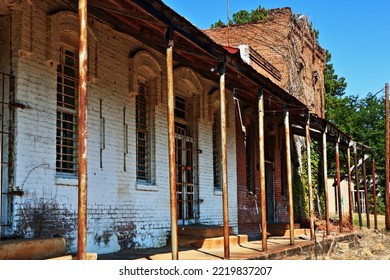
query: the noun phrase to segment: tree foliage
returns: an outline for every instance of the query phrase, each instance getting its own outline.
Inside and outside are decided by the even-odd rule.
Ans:
[[[384,190],[384,186],[385,142],[385,137],[384,133],[385,129],[385,103],[384,96],[380,97],[376,94],[368,93],[366,97],[360,98],[357,95],[345,96],[345,91],[347,84],[344,77],[340,77],[336,74],[332,64],[330,62],[331,55],[327,51],[327,62],[324,79],[325,89],[326,119],[330,121],[338,127],[343,132],[352,137],[353,140],[373,148],[374,152],[372,155],[376,161],[376,171],[378,178],[377,184],[378,192],[383,194]],[[378,196],[378,212],[384,211],[383,196]],[[371,177],[371,160],[367,160],[367,171],[368,177]],[[346,155],[342,156],[344,163],[346,160]],[[329,158],[327,161],[331,163],[335,161]],[[329,170],[335,169],[331,164]],[[370,202],[372,206],[372,196],[370,196]],[[346,171],[345,166],[341,169]],[[359,158],[364,156],[359,154]]]
[[[233,20],[228,23],[231,24],[236,24],[255,23],[266,19],[268,15],[268,10],[263,7],[259,5],[256,9],[252,10],[249,12],[245,10],[241,10],[237,12],[232,15],[233,19]],[[228,24],[225,24],[220,18],[217,22],[211,25],[211,28],[225,27]]]

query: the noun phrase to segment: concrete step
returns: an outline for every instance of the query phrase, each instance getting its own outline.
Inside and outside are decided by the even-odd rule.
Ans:
[[[270,229],[268,228],[275,229],[286,229],[286,230],[290,228],[290,224],[288,223],[267,223],[267,228]],[[301,228],[299,223],[295,223],[294,225],[294,229],[298,229]]]
[[[200,224],[196,224],[194,225],[190,225],[178,226],[178,233],[180,236],[184,236],[201,237],[206,238],[222,236],[224,235],[223,228],[223,226],[206,225]],[[233,230],[232,227],[229,227],[229,234],[232,234]]]
[[[290,236],[290,230],[288,229],[273,229],[267,228],[267,230],[270,234],[272,236]],[[310,229],[300,228],[296,229],[294,229],[294,236],[297,237],[303,235],[310,235]]]
[[[179,246],[199,248],[208,249],[214,249],[223,248],[224,246],[224,238],[223,236],[213,237],[201,237],[187,236],[179,235],[178,240]],[[246,235],[230,235],[229,237],[229,241],[231,246],[235,246],[248,242],[248,236]]]

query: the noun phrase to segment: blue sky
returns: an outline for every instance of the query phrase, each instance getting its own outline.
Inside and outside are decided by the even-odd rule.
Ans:
[[[206,29],[220,19],[227,23],[227,2],[229,2],[230,19],[232,14],[240,10],[251,10],[256,8],[260,5],[266,9],[286,7],[290,7],[295,14],[303,14],[307,16],[315,28],[320,31],[319,42],[322,47],[330,51],[336,74],[346,79],[348,85],[346,91],[346,95],[357,95],[361,98],[365,97],[369,92],[375,93],[384,88],[385,84],[390,82],[390,1],[385,0],[289,0],[180,0],[162,0],[165,3],[200,29]]]

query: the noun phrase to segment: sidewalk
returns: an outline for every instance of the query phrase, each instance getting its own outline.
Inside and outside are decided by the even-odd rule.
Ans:
[[[268,244],[268,250],[263,253],[261,240],[249,241],[236,245],[230,246],[230,260],[237,260],[273,259],[277,260],[290,259],[317,259],[317,255],[326,251],[337,242],[355,242],[355,233],[338,234],[334,233],[324,238],[322,234],[317,234],[316,241],[307,240],[307,236],[301,236],[295,239],[295,244],[290,246],[290,239],[285,237],[271,237],[267,240]],[[172,258],[170,245],[162,248],[150,249],[138,249],[140,250],[131,249],[115,253],[98,255],[98,260],[171,260]],[[179,247],[179,260],[224,260],[224,246],[212,249],[187,247]]]

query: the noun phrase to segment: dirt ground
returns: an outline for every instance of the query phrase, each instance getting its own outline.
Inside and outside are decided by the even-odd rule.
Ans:
[[[356,233],[356,242],[352,243],[345,243],[341,242],[333,245],[324,257],[324,259],[335,260],[390,260],[390,232],[386,231],[382,231],[371,229],[364,228],[362,229],[355,229]]]

